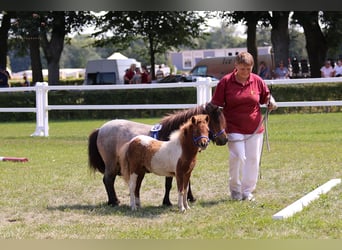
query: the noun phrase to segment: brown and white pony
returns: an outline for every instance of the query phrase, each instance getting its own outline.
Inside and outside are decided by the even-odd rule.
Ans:
[[[140,135],[133,138],[121,148],[119,155],[119,160],[121,168],[121,173],[126,182],[129,184],[130,196],[130,205],[132,210],[136,210],[140,205],[140,189],[145,173],[153,173],[162,176],[171,176],[176,178],[178,193],[178,206],[181,212],[190,208],[187,201],[187,191],[190,177],[196,163],[196,158],[198,151],[206,149],[209,143],[209,126],[208,128],[209,119],[209,115],[198,115],[192,117],[183,125],[177,130],[172,133],[169,141],[161,141],[145,135]]]
[[[141,135],[149,135],[153,126],[146,124],[131,121],[122,119],[115,119],[105,123],[100,127],[91,132],[88,139],[88,155],[89,167],[93,170],[103,173],[103,181],[108,197],[108,205],[115,206],[120,204],[116,194],[114,186],[116,176],[121,174],[118,158],[119,150],[125,143],[131,140],[134,136]],[[179,129],[180,125],[184,123],[190,118],[195,115],[202,114],[208,114],[210,119],[209,124],[210,134],[209,139],[217,145],[225,145],[227,142],[227,136],[225,132],[226,125],[223,113],[219,108],[211,106],[210,103],[205,105],[199,105],[193,108],[177,111],[166,116],[159,122],[162,125],[158,135],[158,139],[164,141],[169,140],[170,133],[175,130]],[[172,186],[172,177],[166,177],[165,186],[165,194],[163,200],[163,205],[172,205],[169,198],[170,190]],[[194,199],[189,185],[188,194],[189,201]]]

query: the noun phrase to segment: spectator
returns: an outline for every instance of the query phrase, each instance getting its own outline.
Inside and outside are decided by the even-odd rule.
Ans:
[[[159,68],[156,73],[156,79],[159,80],[163,78],[164,78],[164,73],[162,69],[161,70],[162,66],[160,65],[159,64]]]
[[[275,70],[275,78],[278,79],[285,79],[289,78],[289,71],[287,67],[285,67],[283,61],[280,61],[278,66]]]
[[[142,65],[141,81],[141,83],[151,83],[151,75],[146,66],[144,65],[143,67]]]
[[[132,83],[132,79],[135,74],[136,64],[131,64],[130,68],[126,70],[126,72],[124,76],[124,84],[130,84]]]
[[[265,62],[263,61],[261,61],[259,65],[258,75],[263,79],[271,79],[271,76],[270,71]]]
[[[263,141],[263,134],[264,130],[260,104],[267,104],[269,110],[276,109],[277,105],[270,92],[265,82],[257,75],[252,73],[254,62],[253,56],[247,52],[241,52],[236,56],[235,63],[235,68],[233,72],[226,75],[220,80],[216,88],[210,103],[214,107],[218,106],[223,107],[223,111],[226,121],[226,131],[228,135],[229,163],[229,187],[232,200],[254,200],[252,192],[255,190],[257,182],[259,165]]]
[[[326,60],[324,66],[322,66],[320,70],[321,72],[321,77],[327,78],[328,77],[333,77],[334,75],[334,70],[332,66],[331,67],[331,62],[328,60]]]
[[[10,79],[10,75],[9,73],[4,67],[0,66],[0,87],[10,87],[10,85],[8,81]]]
[[[30,85],[30,83],[25,73],[23,76],[23,79],[24,81],[21,85],[25,87],[29,87]]]
[[[132,84],[137,84],[141,83],[141,73],[140,68],[136,67],[138,68],[135,68],[135,73],[131,81]]]
[[[339,59],[336,64],[334,68],[334,76],[338,77],[342,77],[342,59]]]

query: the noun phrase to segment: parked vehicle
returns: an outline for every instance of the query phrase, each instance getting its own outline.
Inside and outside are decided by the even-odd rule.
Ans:
[[[190,72],[191,75],[196,76],[212,76],[220,80],[224,75],[233,71],[234,67],[235,60],[235,56],[226,56],[224,57],[213,57],[205,58],[199,61]],[[258,63],[264,61],[269,68],[273,70],[275,66],[274,61],[273,51],[271,46],[264,47],[258,47]]]
[[[107,59],[91,60],[87,62],[85,73],[85,77],[84,84],[87,85],[95,85],[118,84],[124,84],[123,78],[125,74],[126,69],[130,68],[130,65],[134,63],[137,67],[141,67],[141,63],[131,58],[126,59]]]
[[[217,81],[218,79],[214,77],[208,76],[201,76],[185,75],[177,74],[175,75],[169,75],[157,81],[157,83],[169,83],[186,82],[195,82],[201,79],[198,78],[200,77],[202,80],[202,78],[207,77],[211,78],[211,81]]]

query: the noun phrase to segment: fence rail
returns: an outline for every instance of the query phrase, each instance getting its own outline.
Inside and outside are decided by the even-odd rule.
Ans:
[[[191,108],[205,103],[211,100],[212,96],[212,88],[216,86],[219,81],[210,81],[210,78],[203,78],[198,81],[191,83],[177,83],[155,84],[120,85],[82,85],[68,86],[54,85],[50,86],[45,82],[39,82],[33,87],[24,87],[0,88],[0,92],[17,92],[34,91],[36,94],[36,107],[0,107],[0,112],[32,112],[36,113],[36,128],[34,132],[31,136],[49,136],[48,111],[53,110],[109,110],[132,109],[178,109]],[[106,105],[48,105],[48,92],[52,90],[82,91],[103,90],[141,89],[172,88],[196,88],[197,96],[197,102],[192,104],[158,104]],[[267,85],[290,84],[308,84],[334,82],[342,82],[342,78],[309,78],[305,79],[266,80]],[[337,100],[335,101],[321,101],[287,102],[277,102],[278,107],[294,107],[317,106],[342,106],[342,100]]]

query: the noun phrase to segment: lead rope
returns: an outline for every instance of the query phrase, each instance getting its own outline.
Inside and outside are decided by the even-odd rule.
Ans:
[[[270,152],[270,147],[268,133],[268,117],[270,112],[266,106],[266,110],[265,115],[263,120],[264,122],[264,129],[265,137],[263,139],[262,147],[261,149],[259,163],[259,178],[262,179],[261,164],[262,157],[263,151],[265,141],[266,139],[266,143],[268,152]]]
[[[259,164],[259,178],[262,179],[261,164],[261,162],[263,151],[265,141],[266,139],[266,143],[268,152],[270,152],[270,147],[268,133],[268,117],[270,112],[272,112],[268,109],[267,104],[266,109],[266,110],[264,118],[265,136],[263,139],[262,147],[260,155]],[[272,88],[273,86],[271,82],[270,91],[270,101],[272,97]]]

